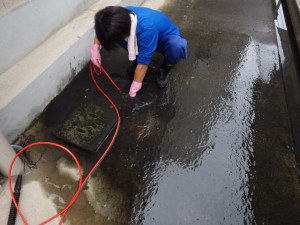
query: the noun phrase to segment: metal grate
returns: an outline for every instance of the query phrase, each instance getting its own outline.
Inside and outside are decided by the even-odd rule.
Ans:
[[[57,137],[71,144],[81,148],[85,150],[93,152],[97,152],[101,147],[108,136],[116,124],[117,120],[115,113],[112,109],[90,104],[84,104],[79,107],[72,112],[65,120],[62,124],[56,127],[53,134]]]

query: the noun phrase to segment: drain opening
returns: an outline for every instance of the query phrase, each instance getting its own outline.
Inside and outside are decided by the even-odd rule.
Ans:
[[[94,114],[89,114],[90,116],[94,118],[98,118],[98,116]]]
[[[81,128],[80,128],[75,129],[79,132],[84,134],[85,133],[87,132],[85,130]]]

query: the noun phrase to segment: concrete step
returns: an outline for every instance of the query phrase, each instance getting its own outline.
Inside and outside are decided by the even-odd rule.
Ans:
[[[0,129],[7,138],[11,142],[26,128],[30,125],[33,120],[40,114],[47,105],[68,83],[85,64],[89,61],[90,55],[90,46],[93,41],[94,33],[94,25],[93,18],[95,13],[99,10],[109,5],[139,5],[144,1],[140,0],[128,1],[113,0],[109,1],[102,0],[97,2],[52,35],[28,54],[0,75]],[[15,17],[11,22],[16,22]],[[46,16],[39,16],[38,18],[43,18]]]
[[[8,6],[8,8],[4,7],[5,2],[2,2],[2,8],[0,16],[0,29],[3,35],[1,36],[0,45],[1,52],[0,53],[0,74],[2,73],[29,53],[40,44],[48,37],[70,21],[72,19],[96,2],[97,0],[50,0],[52,1],[44,0],[33,0],[29,1],[13,0]]]

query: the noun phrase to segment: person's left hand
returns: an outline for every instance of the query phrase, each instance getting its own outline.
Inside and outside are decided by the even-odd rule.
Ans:
[[[90,52],[91,50],[91,60],[93,63],[95,65],[100,68],[101,62],[100,47],[101,46],[97,44],[93,44],[91,47]]]
[[[142,82],[139,82],[133,81],[130,88],[129,95],[131,97],[135,97],[137,92],[141,89],[142,85]]]

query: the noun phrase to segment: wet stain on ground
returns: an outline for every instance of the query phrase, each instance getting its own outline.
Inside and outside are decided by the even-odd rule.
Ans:
[[[229,4],[224,1],[178,0],[169,2],[162,9],[179,26],[183,36],[188,40],[188,59],[177,64],[173,70],[169,86],[163,90],[155,88],[154,77],[162,60],[160,56],[155,56],[142,88],[136,98],[130,98],[127,93],[132,80],[126,73],[126,69],[129,64],[126,53],[121,48],[111,53],[103,52],[103,64],[121,89],[119,94],[103,76],[98,78],[100,85],[112,98],[120,110],[121,116],[121,128],[114,146],[92,178],[67,216],[71,224],[242,224],[298,224],[300,193],[296,171],[292,139],[283,91],[274,26],[271,1],[234,1]],[[48,107],[36,123],[21,136],[20,140],[33,137],[37,140],[53,140],[63,143],[52,135],[54,128],[63,122],[69,113],[75,110],[82,103],[96,104],[101,107],[111,107],[93,86],[87,65],[70,84]],[[30,152],[31,160],[37,162],[38,170],[32,169],[27,179],[27,183],[32,179],[41,181],[46,191],[59,208],[69,199],[76,186],[76,173],[71,170],[63,171],[59,168],[74,167],[72,162],[63,152],[44,150]],[[94,154],[64,143],[69,146],[79,159],[86,174],[102,151]]]
[[[300,224],[300,218],[297,216],[300,209],[299,181],[296,179],[297,175],[297,166],[295,160],[295,155],[293,147],[293,141],[290,134],[291,130],[284,96],[284,92],[282,84],[281,71],[273,71],[271,82],[268,84],[258,80],[255,86],[255,90],[254,99],[256,111],[261,113],[257,114],[252,127],[254,131],[252,159],[250,185],[253,209],[257,224]],[[281,131],[275,133],[274,130]]]

